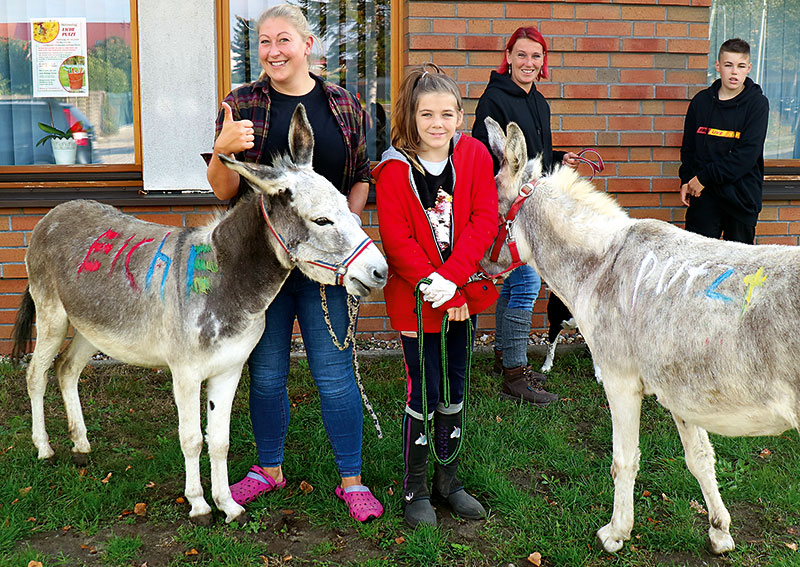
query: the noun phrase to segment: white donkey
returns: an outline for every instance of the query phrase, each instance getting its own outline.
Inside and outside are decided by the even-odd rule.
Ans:
[[[201,487],[199,459],[203,444],[200,403],[202,382],[207,382],[207,438],[210,461],[213,499],[228,521],[247,521],[245,510],[232,499],[228,481],[227,460],[231,406],[244,363],[264,331],[266,309],[294,267],[323,284],[343,284],[351,295],[364,295],[386,283],[386,260],[349,213],[346,200],[328,181],[312,170],[313,134],[301,104],[293,115],[288,138],[293,159],[279,157],[271,167],[221,159],[251,184],[254,192],[215,222],[203,228],[182,229],[144,222],[93,201],[71,201],[55,207],[33,229],[26,259],[29,281],[15,326],[15,353],[18,358],[30,340],[33,315],[37,315],[37,343],[26,375],[32,410],[32,435],[40,460],[54,456],[44,424],[43,400],[47,379],[46,374],[72,323],[76,333],[68,348],[58,357],[55,368],[65,405],[75,461],[85,462],[90,451],[77,388],[79,373],[97,350],[126,363],[148,367],[170,367],[178,412],[180,440],[186,467],[185,494],[191,506],[190,517],[195,523],[210,524],[212,516]]]
[[[728,436],[777,435],[800,424],[800,336],[795,328],[800,317],[799,283],[800,248],[781,246],[754,246],[704,238],[658,220],[632,220],[610,197],[594,190],[590,183],[565,167],[543,177],[539,160],[528,161],[523,135],[516,124],[508,124],[508,140],[496,123],[489,126],[491,147],[504,161],[498,179],[501,211],[507,211],[525,184],[533,188],[512,229],[521,258],[534,267],[571,310],[599,368],[612,416],[614,500],[612,520],[596,533],[606,551],[616,552],[630,536],[633,523],[633,488],[639,465],[639,430],[642,396],[653,395],[673,416],[683,444],[687,466],[699,483],[708,509],[710,550],[718,554],[732,550],[735,544],[729,532],[730,516],[722,501],[715,478],[714,452],[706,431]],[[492,274],[498,266],[483,265]]]

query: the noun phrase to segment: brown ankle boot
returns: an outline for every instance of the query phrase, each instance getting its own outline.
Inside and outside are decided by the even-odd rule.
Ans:
[[[503,375],[502,355],[502,351],[495,348],[493,349],[494,353],[494,363],[492,369],[492,373],[496,375]]]
[[[501,399],[521,401],[539,406],[545,406],[554,401],[558,400],[558,396],[542,389],[536,381],[525,370],[531,367],[520,366],[515,368],[503,368],[503,374],[504,382],[500,395]]]

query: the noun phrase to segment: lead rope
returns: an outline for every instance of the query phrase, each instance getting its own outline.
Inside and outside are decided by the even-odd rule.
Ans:
[[[460,429],[461,433],[455,451],[446,459],[442,460],[437,453],[435,447],[436,443],[431,441],[430,428],[428,417],[427,390],[424,351],[424,338],[422,312],[422,299],[420,289],[421,284],[429,284],[433,281],[428,278],[423,278],[417,283],[415,290],[417,321],[417,335],[419,351],[419,360],[421,380],[423,418],[425,436],[428,441],[429,451],[436,462],[442,465],[447,465],[454,461],[460,452],[465,434],[466,409],[467,405],[467,393],[469,389],[472,351],[472,322],[470,317],[466,319],[467,345],[464,393],[462,404]],[[448,374],[446,335],[449,327],[449,316],[445,314],[442,321],[442,325],[440,334],[441,340],[440,344],[444,390],[443,394],[445,407],[450,406],[450,392]]]
[[[356,382],[360,392],[362,400],[372,420],[377,432],[378,439],[383,439],[383,433],[376,413],[366,394],[361,377],[358,362],[355,335],[359,303],[358,299],[354,296],[347,294],[348,317],[349,320],[344,342],[340,342],[333,329],[331,323],[327,301],[326,286],[320,284],[320,295],[322,308],[326,325],[333,343],[342,352],[352,345],[353,353],[353,365]]]

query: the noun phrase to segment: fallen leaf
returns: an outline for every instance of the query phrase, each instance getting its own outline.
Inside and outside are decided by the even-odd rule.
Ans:
[[[145,488],[151,488],[155,487],[155,483],[151,481],[145,485]]]
[[[130,414],[133,414],[134,412],[133,408],[130,408],[129,411]]]
[[[134,509],[134,513],[139,516],[144,516],[146,513],[146,503],[140,503],[142,502],[135,504]]]
[[[79,476],[83,477],[86,476],[87,472],[85,468],[83,468],[79,470]]]
[[[130,466],[129,464],[127,467],[126,465],[125,472],[126,472],[132,468],[131,464]]]
[[[293,559],[293,556],[291,555],[287,555],[283,557],[283,561],[287,562]]]
[[[304,480],[300,482],[300,489],[304,494],[308,494],[312,492],[314,489],[313,485]]]
[[[792,534],[794,534],[793,535],[798,533],[797,529],[793,527],[788,527],[787,529],[787,533]]]
[[[644,490],[642,494],[644,496],[642,497],[647,497],[651,496],[651,495],[650,491],[646,490]]]
[[[41,562],[33,560],[31,560],[27,565],[27,567],[43,567],[43,565]]]
[[[128,509],[124,509],[121,514],[120,518],[126,516],[130,515],[134,512],[132,510]]]
[[[101,483],[108,483],[109,481],[109,480],[113,474],[113,472],[109,472],[104,479],[101,480]]]
[[[537,567],[541,567],[541,561],[542,557],[540,553],[538,552],[532,552],[527,558],[528,562]]]
[[[24,488],[19,489],[19,492],[20,496],[24,496],[28,494],[31,491],[32,487],[33,486],[29,486]]]
[[[87,545],[82,544],[81,543],[80,548],[86,550],[90,554],[96,554],[98,550],[94,547]]]
[[[29,522],[35,522],[36,520],[36,518],[34,517],[28,517],[27,520]]]
[[[759,453],[759,457],[763,459],[765,459],[771,455],[772,451],[770,449],[766,448]]]
[[[390,486],[387,490],[387,494],[391,496],[392,495],[394,494],[393,488],[391,487]]]
[[[784,545],[788,548],[794,551],[798,551],[798,547],[797,543],[791,542],[793,543],[785,543]]]
[[[62,531],[66,532],[67,531],[68,531],[73,527],[70,525],[64,525],[66,526],[62,527]]]
[[[185,503],[185,499],[183,497],[179,497],[177,498],[176,499],[176,503],[181,504]]]
[[[707,515],[707,511],[698,502],[694,500],[691,500],[689,504],[691,509],[695,510],[698,514],[700,514]]]
[[[496,418],[495,418],[497,423],[501,423],[502,422],[502,418],[500,416],[496,416]]]
[[[667,494],[661,493],[661,497],[662,501],[666,502],[670,502],[669,496],[668,498],[666,495]]]
[[[18,502],[20,501],[18,500],[20,499],[16,498],[11,502],[12,505]]]
[[[294,514],[295,511],[291,509],[285,509],[280,512],[284,515],[290,515]]]
[[[395,543],[399,545],[404,543],[405,541],[404,537],[402,536],[400,536],[394,539]]]
[[[6,448],[1,451],[0,450],[0,455],[2,455],[8,452],[13,449],[13,445]]]
[[[199,554],[199,552],[195,549],[193,548],[188,551],[185,552],[185,556],[194,556]]]

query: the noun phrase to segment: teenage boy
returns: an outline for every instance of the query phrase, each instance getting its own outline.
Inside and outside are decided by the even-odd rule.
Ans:
[[[753,244],[755,235],[755,228],[761,207],[764,168],[763,149],[768,123],[769,104],[760,87],[747,76],[751,69],[749,43],[737,38],[725,41],[720,47],[715,67],[720,76],[711,86],[698,93],[691,101],[685,119],[679,174],[681,182],[680,199],[687,207],[685,228],[689,231],[716,238]]]

